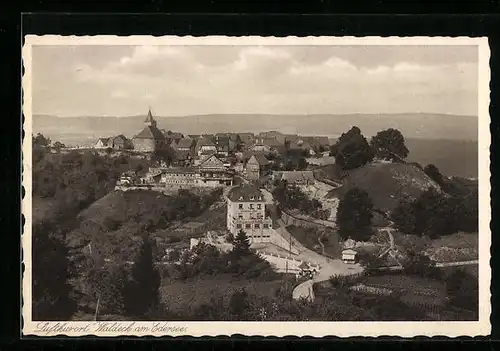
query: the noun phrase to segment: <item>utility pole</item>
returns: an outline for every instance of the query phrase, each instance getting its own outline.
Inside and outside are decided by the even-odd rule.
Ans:
[[[96,310],[95,312],[94,321],[97,321],[98,312],[100,300],[100,296],[97,301]]]

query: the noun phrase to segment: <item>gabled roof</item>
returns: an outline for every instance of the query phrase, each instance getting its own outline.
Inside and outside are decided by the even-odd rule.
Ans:
[[[270,137],[268,138],[262,138],[262,140],[260,140],[261,144],[271,147],[275,147],[283,145],[283,143],[282,143],[274,137]]]
[[[308,269],[309,267],[310,266],[306,263],[308,262],[303,261],[302,262],[299,266],[300,269]]]
[[[176,156],[176,159],[180,161],[182,161],[186,160],[191,157],[191,152],[188,150],[179,150],[175,152]]]
[[[147,126],[138,134],[133,138],[136,139],[148,139],[163,140],[165,139],[163,135],[159,129],[155,127],[151,126]]]
[[[213,153],[209,155],[208,155],[201,160],[200,163],[200,168],[207,167],[223,167],[224,165],[224,163]],[[212,163],[211,165],[209,164]]]
[[[244,133],[238,133],[239,138],[240,138],[243,143],[247,144],[251,142],[252,142],[255,137],[256,136],[252,133],[246,132]]]
[[[357,254],[357,251],[356,251],[352,249],[346,249],[342,251],[342,254]]]
[[[297,143],[293,141],[288,144],[288,149],[291,150],[298,150],[302,148],[297,144]]]
[[[197,147],[208,146],[216,146],[212,141],[204,137],[198,139],[197,143]]]
[[[190,148],[193,144],[194,143],[193,139],[189,138],[180,138],[176,144],[176,147],[179,148]]]
[[[257,163],[261,166],[264,166],[270,164],[270,162],[264,155],[260,153],[256,153],[251,156],[248,162],[250,162],[250,160],[255,159]]]
[[[128,138],[127,138],[122,134],[119,135],[113,138],[113,140],[120,139],[122,139],[124,141],[128,141]]]
[[[110,138],[108,137],[106,138],[99,138],[98,141],[100,141],[104,144],[107,144],[109,142]]]
[[[330,146],[330,141],[328,137],[320,136],[319,137],[315,137],[315,138],[321,146]]]
[[[264,201],[264,197],[261,191],[257,188],[251,185],[247,184],[242,184],[231,189],[228,193],[228,199],[232,201],[249,202],[260,202]]]
[[[285,140],[288,141],[293,141],[295,142],[299,140],[301,138],[296,134],[285,134]]]
[[[314,176],[313,171],[277,171],[273,173],[276,178],[283,180],[285,180],[290,183],[305,181],[313,181],[315,180]]]

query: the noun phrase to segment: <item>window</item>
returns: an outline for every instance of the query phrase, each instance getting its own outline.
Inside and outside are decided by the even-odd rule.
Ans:
[[[245,227],[247,229],[251,229],[251,224],[246,224]]]
[[[239,209],[243,209],[243,204],[239,204],[238,207]]]
[[[260,224],[255,224],[254,227],[256,229],[260,229]]]
[[[243,219],[243,215],[239,214],[238,217],[239,219]]]
[[[257,204],[257,209],[261,209],[261,204]]]
[[[254,209],[253,204],[250,204],[249,207],[250,209]]]
[[[242,225],[240,224],[238,224],[236,225],[237,229],[241,229],[242,227]]]
[[[269,225],[268,224],[264,224],[264,228],[269,228]]]

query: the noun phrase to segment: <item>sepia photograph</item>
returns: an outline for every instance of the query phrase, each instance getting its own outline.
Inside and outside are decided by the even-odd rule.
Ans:
[[[26,219],[22,239],[25,269],[23,277],[24,334],[49,335],[314,335],[362,336],[375,335],[487,335],[490,331],[490,270],[489,75],[487,39],[479,38],[340,38],[120,37],[108,36],[84,37],[28,36],[23,51],[24,137],[23,146],[23,185],[27,191],[21,208]]]

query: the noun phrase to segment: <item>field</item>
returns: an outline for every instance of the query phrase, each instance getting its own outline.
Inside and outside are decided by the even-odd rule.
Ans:
[[[294,226],[288,226],[287,229],[301,244],[310,249],[326,256],[330,257],[335,258],[339,257],[340,253],[340,247],[338,242],[331,238],[328,240],[325,239],[329,236],[326,233],[323,237],[324,253],[320,244],[318,240],[322,233],[314,229],[298,227]]]
[[[182,281],[164,281],[161,288],[161,292],[162,300],[171,312],[175,314],[185,314],[190,315],[195,308],[205,303],[210,303],[211,298],[222,296],[225,300],[230,298],[232,293],[242,288],[246,290],[248,294],[254,294],[258,296],[274,297],[277,289],[283,285],[283,280],[265,281],[254,281],[250,280],[236,279],[229,275],[220,274],[214,277],[198,277]]]

